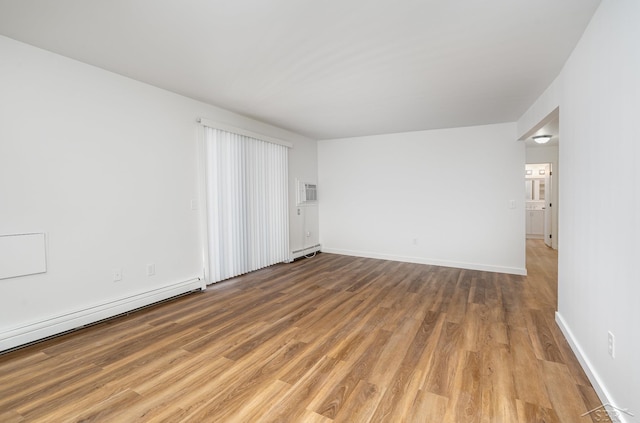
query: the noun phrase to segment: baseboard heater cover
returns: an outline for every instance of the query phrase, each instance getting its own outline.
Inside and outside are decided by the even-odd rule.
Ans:
[[[12,349],[76,329],[128,312],[162,301],[181,294],[202,289],[203,284],[199,277],[192,279],[116,300],[37,322],[12,329],[0,333],[0,353]]]
[[[305,255],[312,254],[321,250],[321,244],[317,244],[312,246],[292,251],[291,254],[291,261],[297,258],[301,257]]]

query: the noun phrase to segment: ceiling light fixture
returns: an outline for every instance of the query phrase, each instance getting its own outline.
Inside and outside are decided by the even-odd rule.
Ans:
[[[532,138],[536,143],[540,144],[544,144],[548,142],[552,137],[552,135],[536,135],[538,136],[533,136]]]

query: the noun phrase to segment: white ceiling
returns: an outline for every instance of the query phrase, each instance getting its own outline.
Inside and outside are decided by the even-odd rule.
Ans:
[[[323,139],[516,121],[556,77],[601,0],[171,0],[0,0],[0,34],[314,138]]]

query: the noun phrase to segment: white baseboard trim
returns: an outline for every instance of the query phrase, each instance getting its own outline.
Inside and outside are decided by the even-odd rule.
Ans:
[[[11,329],[0,333],[0,352],[72,330],[142,307],[191,291],[202,289],[203,283],[198,277],[188,280],[138,294],[61,315],[51,317],[34,323]]]
[[[555,314],[555,321],[565,337],[575,355],[603,405],[617,406],[609,392],[596,371],[575,338],[572,332],[558,311]],[[616,417],[618,423],[630,423],[623,412]]]
[[[401,256],[377,253],[327,248],[323,246],[322,251],[327,253],[370,258],[429,265],[449,267],[472,270],[511,274],[526,276],[527,272],[526,268],[521,268],[490,265],[443,260],[417,257]]]

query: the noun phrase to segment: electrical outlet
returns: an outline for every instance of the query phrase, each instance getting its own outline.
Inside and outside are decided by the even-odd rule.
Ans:
[[[608,351],[609,355],[613,358],[615,358],[615,337],[611,331],[609,331],[608,334]]]
[[[121,267],[120,269],[114,269],[113,272],[113,281],[116,282],[121,281],[123,277],[122,271]]]
[[[152,264],[147,264],[147,276],[151,276],[155,275],[155,264],[151,263]]]

